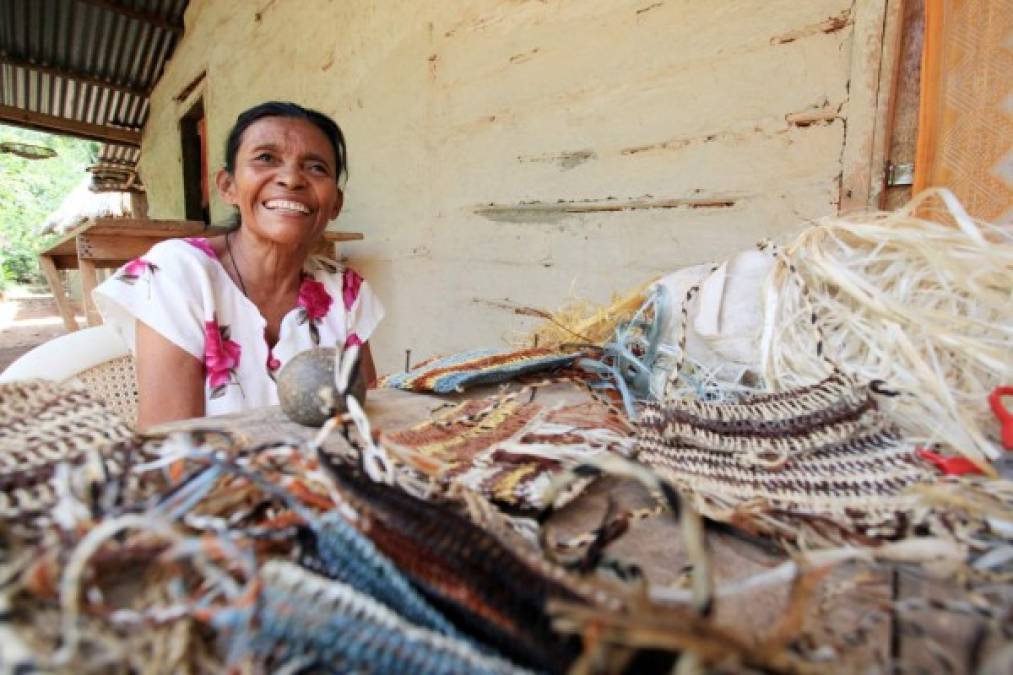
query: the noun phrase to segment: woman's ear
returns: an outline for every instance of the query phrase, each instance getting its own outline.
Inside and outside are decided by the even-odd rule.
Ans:
[[[337,197],[332,211],[329,215],[329,220],[333,221],[339,214],[342,208],[343,204],[343,192],[339,187],[337,190]]]
[[[227,203],[233,205],[237,205],[237,199],[234,194],[235,190],[235,184],[234,177],[224,168],[218,171],[215,178],[216,187],[223,200]]]

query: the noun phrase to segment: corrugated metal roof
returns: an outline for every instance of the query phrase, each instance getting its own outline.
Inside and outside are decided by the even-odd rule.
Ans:
[[[189,0],[0,0],[0,121],[96,138],[112,130],[139,132],[148,118],[149,94],[182,33],[182,17]],[[106,143],[92,172],[94,189],[141,188],[133,173],[139,154],[136,146]]]

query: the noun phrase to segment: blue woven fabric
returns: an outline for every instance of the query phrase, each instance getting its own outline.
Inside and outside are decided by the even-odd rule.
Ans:
[[[421,596],[404,576],[371,542],[335,513],[331,512],[311,523],[311,528],[316,536],[316,550],[314,556],[303,556],[302,564],[330,578],[340,580],[383,603],[405,619],[444,635],[462,638],[461,634],[434,608]]]
[[[247,624],[247,631],[231,631],[232,635],[258,656],[272,659],[279,665],[290,661],[326,668],[337,673],[416,673],[432,675],[450,675],[456,673],[477,673],[487,675],[502,675],[525,672],[501,658],[481,653],[469,644],[413,625],[394,615],[386,608],[342,583],[328,580],[286,563],[268,563],[262,572],[263,588],[260,593],[253,621]]]
[[[198,474],[174,492],[173,498],[160,505],[162,509],[171,508],[172,517],[180,517],[209,492],[217,478],[225,473],[240,475],[257,485],[266,492],[282,499],[293,511],[301,516],[313,534],[313,551],[303,555],[303,564],[328,577],[342,581],[382,603],[407,620],[443,635],[465,639],[435,608],[418,593],[408,580],[372,542],[350,525],[335,510],[319,516],[304,507],[285,489],[272,483],[256,472],[225,461],[217,460],[215,464]]]

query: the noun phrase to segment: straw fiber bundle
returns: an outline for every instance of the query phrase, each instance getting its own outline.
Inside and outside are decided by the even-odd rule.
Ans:
[[[495,303],[500,307],[513,310],[516,314],[545,319],[528,334],[517,331],[506,334],[505,341],[510,345],[519,347],[533,345],[550,348],[560,348],[575,343],[600,345],[612,338],[618,326],[635,315],[647,298],[650,286],[655,280],[650,280],[620,296],[614,296],[609,306],[601,306],[583,299],[573,299],[553,313],[539,309],[505,303]]]
[[[817,338],[810,325],[810,303],[824,335],[824,353],[854,375],[867,380],[884,380],[901,393],[892,414],[908,439],[923,445],[943,444],[987,469],[987,459],[996,459],[1001,453],[994,439],[997,428],[985,400],[994,387],[1013,381],[1013,228],[1002,228],[973,220],[948,190],[934,190],[923,193],[899,211],[822,220],[793,241],[769,278],[765,290],[766,313],[761,347],[764,376],[772,390],[784,390],[818,381],[826,376],[827,364],[814,347]],[[789,259],[804,281],[801,286],[788,269]]]

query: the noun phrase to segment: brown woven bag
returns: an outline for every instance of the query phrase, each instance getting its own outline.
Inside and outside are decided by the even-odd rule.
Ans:
[[[830,375],[820,383],[779,393],[751,395],[733,403],[679,399],[673,394],[685,356],[688,307],[700,285],[689,290],[683,304],[679,362],[671,372],[662,401],[647,404],[638,421],[637,459],[653,467],[662,477],[675,484],[703,515],[793,543],[813,545],[836,545],[849,541],[870,542],[904,536],[915,519],[916,502],[904,489],[915,483],[931,480],[933,474],[918,460],[893,423],[879,408],[878,397],[894,395],[880,381],[862,382],[847,374],[822,353],[822,336],[813,311],[810,318],[817,335],[817,350],[830,367]],[[792,263],[784,261],[797,280]]]

